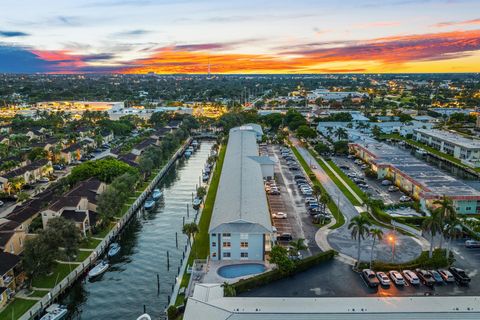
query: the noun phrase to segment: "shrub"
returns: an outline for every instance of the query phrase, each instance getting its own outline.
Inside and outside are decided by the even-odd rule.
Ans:
[[[428,268],[426,269],[447,267],[454,262],[454,260],[452,252],[448,260],[446,257],[446,253],[445,249],[435,249],[430,260],[428,251],[423,251],[420,256],[413,260],[405,263],[387,263],[378,261],[374,261],[372,265],[372,269],[376,271],[403,270],[409,269],[413,270],[417,268]]]
[[[256,276],[241,280],[233,285],[237,294],[243,292],[268,284],[286,277],[286,275],[277,269],[272,270]],[[331,250],[297,261],[295,265],[295,269],[293,271],[290,275],[293,275],[304,271],[314,266],[326,261],[333,259],[336,252]]]
[[[169,306],[167,310],[167,318],[170,320],[176,319],[179,313],[177,307],[173,306]]]

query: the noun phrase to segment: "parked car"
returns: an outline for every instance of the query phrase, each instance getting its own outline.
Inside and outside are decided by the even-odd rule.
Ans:
[[[418,285],[420,284],[420,280],[418,276],[413,271],[409,270],[404,270],[403,272],[403,276],[407,279],[410,284],[414,285]]]
[[[382,286],[390,286],[391,281],[390,280],[387,275],[383,272],[377,272],[377,274],[376,274],[379,281]]]
[[[388,273],[393,283],[394,283],[397,285],[405,285],[405,280],[401,273],[395,270],[392,270]]]
[[[269,193],[267,194],[272,195],[279,195],[281,194],[279,190],[277,189],[273,189],[267,192]]]
[[[472,240],[466,240],[465,243],[465,247],[468,248],[480,248],[480,241]]]
[[[0,206],[1,208],[4,204],[4,202],[0,200]]]
[[[416,272],[420,280],[420,282],[429,287],[433,287],[434,283],[435,285],[435,280],[429,271],[422,269],[416,269]]]
[[[384,186],[389,186],[393,184],[392,181],[388,180],[384,180],[380,183]]]
[[[361,169],[365,170],[365,169],[369,168],[369,165],[365,164],[363,165],[361,165]]]
[[[272,218],[277,219],[285,219],[287,218],[287,214],[283,212],[275,212],[277,213],[272,213]]]
[[[301,191],[303,195],[305,195],[309,196],[313,194],[312,190],[310,189],[302,189],[302,191]]]
[[[294,180],[300,179],[304,179],[306,178],[302,175],[295,175],[294,178]]]
[[[430,273],[437,284],[441,284],[444,283],[444,280],[439,272],[435,270],[429,270]]]
[[[361,274],[368,286],[373,288],[378,287],[379,283],[380,283],[375,273],[375,272],[370,269],[363,269]]]
[[[305,199],[305,203],[312,202],[313,201],[317,201],[317,199],[313,197],[306,197]]]
[[[277,241],[289,241],[293,240],[293,238],[291,234],[289,233],[283,233],[278,236],[277,237]]]
[[[454,267],[450,267],[449,270],[457,283],[463,285],[467,285],[471,280],[470,278],[463,269],[458,268]]]
[[[357,176],[357,174],[353,172],[348,172],[347,175],[348,177],[352,178]]]
[[[450,283],[455,281],[455,279],[451,272],[449,270],[443,269],[439,269],[438,271],[441,276],[445,282]]]
[[[347,171],[351,169],[347,166],[345,165],[340,165],[339,168],[343,170],[347,170]]]
[[[410,202],[412,200],[411,197],[404,195],[400,197],[399,200],[401,202]]]
[[[399,188],[395,186],[391,186],[389,187],[388,188],[388,192],[395,192],[399,190]]]
[[[47,177],[42,177],[38,179],[38,182],[42,183],[46,183],[50,182],[50,179]]]

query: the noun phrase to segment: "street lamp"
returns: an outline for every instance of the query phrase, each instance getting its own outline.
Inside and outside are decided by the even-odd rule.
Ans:
[[[392,255],[391,260],[392,264],[394,262],[395,252],[395,240],[396,240],[394,235],[389,235],[388,237],[388,241],[391,243],[392,247]]]

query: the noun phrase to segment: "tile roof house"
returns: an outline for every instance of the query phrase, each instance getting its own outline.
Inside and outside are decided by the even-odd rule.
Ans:
[[[10,171],[0,176],[0,190],[5,192],[8,187],[9,180],[15,178],[19,177],[23,178],[26,184],[30,184],[35,182],[45,175],[48,175],[53,172],[53,169],[50,161],[46,159],[40,159],[33,162],[27,165]]]
[[[146,139],[134,146],[131,152],[132,154],[139,155],[145,151],[148,147],[153,146],[158,146],[158,139],[148,138]]]
[[[14,293],[19,286],[23,283],[23,272],[19,271],[20,262],[20,258],[16,255],[5,252],[0,252],[0,309],[7,304],[8,300],[12,298]]]

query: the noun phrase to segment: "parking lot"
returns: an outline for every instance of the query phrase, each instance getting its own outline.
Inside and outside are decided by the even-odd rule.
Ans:
[[[389,192],[388,187],[381,184],[382,180],[366,177],[363,169],[361,169],[361,165],[355,164],[355,158],[348,158],[345,156],[333,156],[331,158],[336,165],[346,174],[351,173],[355,173],[359,177],[363,178],[369,187],[363,190],[370,194],[372,198],[382,200],[386,204],[392,204],[400,202],[400,197],[405,194],[401,191]]]
[[[480,278],[477,271],[480,266],[480,249],[466,249],[463,244],[463,240],[457,240],[453,248],[457,259],[455,266],[463,268],[471,278],[470,285],[462,286],[455,283],[441,284],[430,288],[422,284],[414,286],[408,284],[404,286],[397,286],[392,284],[388,287],[369,288],[359,273],[353,272],[350,266],[338,260],[333,260],[311,268],[306,271],[291,277],[286,278],[241,294],[241,296],[286,297],[366,297],[419,296],[431,295],[442,296],[459,296],[464,295],[471,296],[480,294]]]
[[[308,254],[313,254],[321,252],[315,241],[315,235],[318,229],[312,222],[311,218],[307,213],[304,197],[298,189],[293,176],[303,174],[303,170],[291,171],[288,168],[287,161],[281,157],[281,147],[277,145],[269,145],[260,147],[260,152],[273,158],[277,162],[275,166],[275,179],[280,195],[268,195],[268,200],[272,213],[279,212],[283,212],[287,214],[287,219],[273,219],[273,223],[277,230],[277,234],[290,233],[293,239],[297,239],[301,238],[305,239],[305,243],[308,247]],[[280,244],[287,245],[289,241],[279,241]]]

